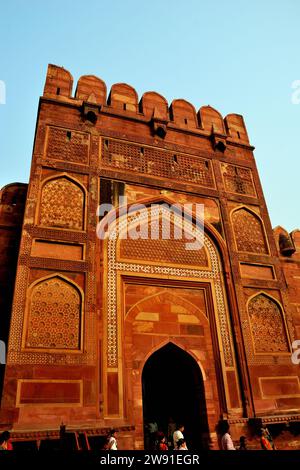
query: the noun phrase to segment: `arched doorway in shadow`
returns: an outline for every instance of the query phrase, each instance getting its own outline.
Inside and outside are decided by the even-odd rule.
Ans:
[[[203,379],[199,366],[192,356],[172,343],[168,343],[150,356],[143,369],[142,377],[143,399],[143,414],[145,429],[147,423],[156,422],[160,431],[167,435],[168,433],[168,423],[171,417],[178,424],[184,424],[185,428],[184,435],[187,441],[189,449],[208,449],[208,424]],[[145,448],[149,449],[150,441],[146,431],[145,434]]]

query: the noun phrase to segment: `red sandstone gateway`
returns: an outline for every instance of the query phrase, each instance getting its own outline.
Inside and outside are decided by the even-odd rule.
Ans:
[[[148,423],[154,422],[165,434],[171,422],[183,422],[189,449],[218,448],[216,426],[220,418],[229,420],[233,440],[247,434],[248,446],[255,445],[255,427],[267,422],[272,433],[287,423],[296,427],[300,417],[299,367],[291,362],[292,342],[299,338],[300,232],[295,230],[290,236],[281,226],[272,230],[243,116],[231,114],[224,119],[213,107],[203,106],[197,114],[192,105],[184,100],[174,100],[171,105],[157,92],[146,92],[138,103],[137,92],[127,84],[114,84],[107,99],[105,82],[94,76],[82,76],[72,97],[73,81],[69,71],[49,64],[44,93],[40,100],[30,179],[26,198],[26,185],[16,184],[2,188],[0,209],[1,326],[8,336],[8,325],[11,311],[8,352],[1,406],[1,425],[12,430],[12,437],[20,439],[55,436],[61,423],[87,436],[103,434],[111,427],[117,428],[119,449],[140,449],[151,446]],[[175,228],[180,224],[180,215],[167,209],[175,203],[204,204],[204,246],[194,251],[186,250],[186,240],[174,237]],[[156,220],[161,227],[167,218],[172,229],[170,239],[122,237],[127,228],[149,224],[149,212],[152,204],[157,205]],[[109,228],[112,236],[97,238],[97,208],[102,203],[115,205],[117,216]],[[278,448],[300,448],[300,441],[287,431],[276,439]],[[143,210],[135,209],[127,219],[118,207],[119,196],[127,197],[128,204],[143,203]],[[187,229],[195,237],[199,237],[192,212]],[[16,245],[20,242],[18,263]]]

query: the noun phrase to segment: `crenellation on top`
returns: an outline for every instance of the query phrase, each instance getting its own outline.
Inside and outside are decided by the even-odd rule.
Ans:
[[[235,140],[239,140],[242,142],[249,143],[249,139],[248,135],[243,116],[238,114],[228,114],[225,118],[224,120],[227,134],[231,138]]]
[[[224,123],[222,115],[215,109],[209,105],[205,106],[202,106],[199,111],[198,114],[203,129],[210,132],[212,131],[217,134],[226,135]]]
[[[153,91],[149,91],[144,93],[139,103],[139,109],[140,113],[144,114],[144,116],[151,119],[153,116],[162,120],[163,121],[169,121],[170,119],[169,112],[169,108],[167,100],[163,96],[158,93]]]
[[[200,127],[197,117],[196,111],[193,105],[187,101],[183,99],[176,99],[171,102],[170,108],[170,116],[172,121],[179,127],[186,129],[196,129]]]
[[[75,94],[75,98],[81,100],[85,101],[99,105],[105,105],[107,100],[107,88],[105,82],[99,78],[93,75],[87,75],[81,76],[78,81],[76,90]]]
[[[135,89],[129,85],[124,83],[119,83],[112,85],[107,101],[107,105],[122,111],[129,111],[134,113],[138,113],[138,95]]]
[[[73,78],[68,70],[49,63],[43,96],[59,100],[70,100],[98,105],[102,110],[107,112],[115,110],[129,116],[143,117],[151,121],[157,121],[174,126],[187,131],[196,131],[208,136],[212,136],[216,147],[221,140],[226,148],[226,140],[249,146],[250,145],[246,127],[242,115],[231,113],[224,118],[219,111],[209,105],[203,106],[196,112],[195,106],[183,99],[176,99],[169,105],[165,97],[154,91],[145,92],[139,101],[138,94],[133,87],[125,83],[117,83],[112,85],[108,96],[105,81],[93,75],[84,75],[79,78],[74,97],[72,95]]]
[[[70,98],[72,97],[73,78],[69,71],[68,71],[62,67],[57,66],[49,63],[48,67],[45,85],[44,90],[44,96],[58,97],[59,96]]]

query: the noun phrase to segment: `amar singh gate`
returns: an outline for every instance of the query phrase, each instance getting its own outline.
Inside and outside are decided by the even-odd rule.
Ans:
[[[43,95],[40,99],[29,185],[14,183],[2,188],[0,212],[1,339],[8,342],[6,367],[2,386],[1,423],[20,437],[28,432],[37,438],[48,430],[58,429],[62,421],[71,429],[85,429],[87,433],[97,433],[112,427],[118,428],[120,448],[144,449],[144,424],[154,419],[164,428],[170,416],[185,423],[187,435],[194,446],[217,448],[216,425],[220,418],[229,420],[233,438],[238,439],[241,434],[250,435],[253,422],[282,427],[281,448],[300,444],[288,429],[300,419],[299,367],[291,362],[292,342],[300,337],[300,232],[296,230],[290,234],[282,227],[272,229],[243,116],[230,114],[224,118],[211,106],[202,106],[198,112],[184,99],[175,100],[169,105],[164,97],[155,92],[144,93],[140,100],[132,87],[122,83],[113,85],[107,98],[106,83],[94,76],[82,76],[72,97],[72,75],[61,67],[49,65]],[[170,207],[174,204],[204,205],[204,245],[196,250],[186,250],[186,240],[171,236],[181,219]],[[127,238],[121,235],[127,227],[150,224],[149,214],[154,204],[157,223],[161,226],[167,218],[171,225],[170,238]],[[116,209],[116,217],[110,227],[113,237],[97,238],[97,209],[100,204],[112,204]],[[128,218],[118,205],[120,196],[132,210]],[[197,229],[192,213],[187,227],[197,239]]]

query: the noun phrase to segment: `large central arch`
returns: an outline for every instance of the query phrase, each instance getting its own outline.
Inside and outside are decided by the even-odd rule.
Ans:
[[[119,210],[118,217],[109,225],[109,233],[104,242],[104,282],[106,295],[103,300],[104,307],[103,344],[103,384],[108,393],[104,395],[104,415],[106,419],[122,419],[134,424],[136,430],[135,447],[140,449],[144,447],[143,420],[142,371],[146,360],[156,349],[169,342],[178,342],[183,349],[191,353],[209,378],[204,384],[210,434],[213,436],[216,422],[229,408],[241,413],[241,407],[226,293],[222,265],[217,247],[206,228],[204,235],[204,248],[208,261],[205,266],[182,259],[182,264],[177,264],[173,257],[171,262],[161,259],[152,260],[144,250],[138,258],[138,250],[132,249],[132,258],[129,251],[122,248],[122,232],[138,222],[147,221],[152,199],[143,207],[136,207],[128,216],[127,211]],[[161,310],[150,302],[141,309],[141,300],[149,298],[161,298],[164,290],[168,299],[182,297],[195,304],[195,314],[189,315],[173,300],[164,300]],[[156,201],[157,213],[152,208],[151,216],[170,217],[170,212],[165,204],[159,206],[158,202],[170,204],[168,200]],[[188,227],[195,237],[203,238],[191,215]],[[171,217],[173,225],[181,223],[180,216],[172,212]],[[234,390],[235,402],[230,402],[229,387]],[[200,316],[201,307],[205,310],[204,315]],[[157,250],[161,253],[169,250]]]

